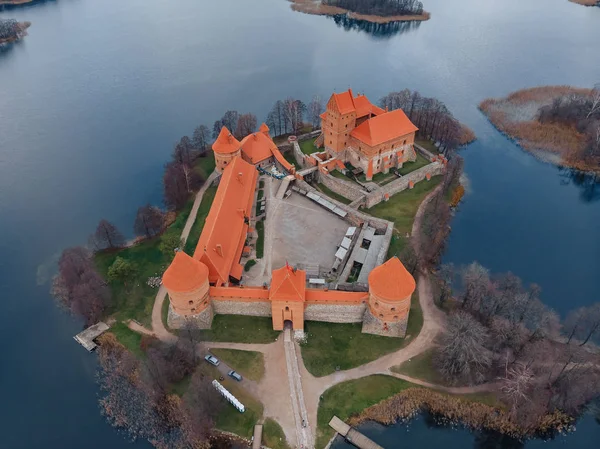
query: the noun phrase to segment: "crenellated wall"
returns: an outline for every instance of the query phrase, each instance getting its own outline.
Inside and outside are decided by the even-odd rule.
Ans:
[[[319,173],[319,179],[321,183],[334,192],[352,201],[357,200],[366,196],[368,192],[362,189],[359,185],[354,182],[341,179],[328,174]]]

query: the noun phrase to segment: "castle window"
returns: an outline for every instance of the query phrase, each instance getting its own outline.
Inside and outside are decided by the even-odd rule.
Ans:
[[[377,302],[375,302],[375,307],[379,307],[379,303]]]
[[[379,314],[379,317],[382,318],[383,318],[383,314]]]
[[[348,126],[346,123],[345,127],[347,128]]]
[[[188,303],[190,305],[194,304],[192,303],[194,302],[190,300]]]
[[[330,144],[332,144],[332,140],[330,140]]]
[[[391,311],[395,311],[396,310],[394,306],[393,308],[392,306]]]
[[[288,306],[286,306],[285,309],[286,312],[290,310]]]
[[[398,316],[394,316],[394,319],[397,320],[398,318]]]
[[[194,312],[197,310],[194,308],[192,308],[191,311]]]
[[[403,145],[406,145],[406,140],[404,140],[403,143]]]

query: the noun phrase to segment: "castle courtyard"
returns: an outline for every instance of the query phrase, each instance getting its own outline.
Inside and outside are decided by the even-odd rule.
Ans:
[[[272,203],[267,218],[270,222],[269,226],[273,233],[272,260],[272,268],[276,269],[285,266],[287,260],[290,265],[297,265],[305,267],[319,265],[320,271],[330,271],[335,259],[335,254],[349,226],[346,221],[307,198],[293,192],[289,198],[280,200],[272,198]]]

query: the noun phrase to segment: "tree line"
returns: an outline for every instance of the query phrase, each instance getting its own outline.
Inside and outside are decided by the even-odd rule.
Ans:
[[[540,123],[553,123],[566,125],[574,128],[580,133],[584,135],[584,145],[582,149],[579,153],[574,155],[574,158],[594,166],[600,165],[600,83],[595,85],[590,94],[586,95],[577,93],[572,94],[555,98],[550,105],[540,108],[538,115]]]
[[[392,92],[381,98],[378,104],[383,108],[388,108],[389,110],[402,109],[413,123],[419,128],[417,135],[438,142],[444,153],[466,144],[475,139],[474,133],[455,118],[443,102],[434,98],[424,97],[418,92],[405,89],[398,92]]]
[[[18,21],[14,19],[0,19],[0,40],[9,39],[14,39],[18,38],[21,31],[22,31]]]
[[[324,5],[340,7],[356,13],[383,16],[418,15],[423,14],[423,3],[417,0],[321,0]]]
[[[540,300],[541,288],[535,284],[525,287],[520,278],[511,273],[493,275],[484,267],[475,262],[463,267],[456,267],[452,264],[444,264],[439,268],[436,301],[439,306],[450,311],[447,327],[434,354],[435,369],[451,384],[476,384],[500,380],[501,395],[510,407],[512,417],[526,426],[534,426],[543,416],[558,411],[577,416],[585,405],[600,394],[600,355],[586,348],[592,342],[600,343],[600,303],[577,309],[569,313],[564,321]]]
[[[208,447],[208,442],[212,435],[216,416],[225,402],[211,385],[211,377],[198,368],[199,361],[196,352],[198,333],[190,329],[187,337],[179,338],[176,344],[166,344],[153,337],[143,336],[139,347],[145,357],[136,357],[116,340],[113,334],[108,333],[100,337],[98,382],[102,392],[99,402],[103,414],[113,426],[124,429],[132,439],[146,439],[159,449]],[[173,393],[173,385],[178,383],[191,375],[189,385],[181,396]]]

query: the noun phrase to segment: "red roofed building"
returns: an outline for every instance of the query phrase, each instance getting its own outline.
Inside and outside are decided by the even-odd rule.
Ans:
[[[273,271],[269,296],[271,302],[273,325],[273,330],[283,330],[285,321],[291,321],[294,330],[303,330],[304,326],[304,314],[306,290],[306,272],[302,270],[292,268],[287,265],[279,269]]]
[[[216,164],[216,170],[221,173],[227,165],[236,157],[240,155],[240,143],[225,126],[221,130],[217,138],[213,144],[212,147],[214,153]]]
[[[334,93],[328,101],[326,111],[321,115],[322,141],[326,151],[332,156],[362,169],[367,175],[367,180],[371,180],[373,175],[381,172],[387,173],[391,167],[401,168],[404,162],[415,160],[416,154],[413,147],[415,134],[418,129],[408,118],[402,110],[386,111],[374,105],[363,95],[354,96],[351,89],[340,94]]]

